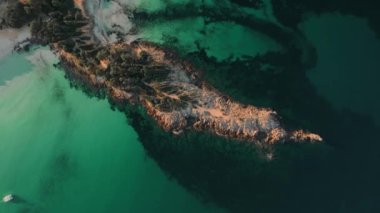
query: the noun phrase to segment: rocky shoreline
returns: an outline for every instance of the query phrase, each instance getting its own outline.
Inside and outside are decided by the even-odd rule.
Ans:
[[[283,126],[276,112],[270,109],[241,104],[222,94],[202,79],[201,72],[188,62],[180,59],[177,54],[172,51],[164,49],[152,43],[138,41],[128,44],[122,41],[117,43],[104,45],[96,39],[92,32],[92,22],[85,10],[84,1],[63,1],[59,4],[49,0],[37,1],[38,7],[30,1],[19,1],[14,8],[41,8],[32,10],[29,17],[37,17],[30,23],[33,43],[48,44],[56,52],[60,59],[62,68],[67,72],[71,81],[76,81],[98,97],[107,97],[121,109],[126,104],[135,104],[143,106],[159,125],[165,130],[177,134],[193,129],[199,131],[204,131],[230,138],[253,142],[259,144],[273,144],[287,142],[319,142],[323,139],[318,135],[302,130],[290,130]],[[26,22],[23,19],[16,23]],[[7,24],[12,27],[18,27],[18,24],[14,26]]]
[[[214,203],[231,212],[280,212],[285,210],[295,212],[336,212],[350,210],[360,212],[375,212],[379,209],[378,195],[380,174],[378,170],[379,158],[378,128],[368,116],[349,111],[338,110],[322,97],[308,79],[307,74],[317,59],[317,54],[312,55],[301,43],[289,43],[289,48],[282,44],[288,41],[302,41],[295,31],[302,35],[296,27],[299,21],[291,16],[307,17],[310,11],[329,14],[331,7],[338,7],[342,13],[357,15],[362,11],[371,23],[378,14],[368,2],[348,1],[341,5],[335,4],[339,0],[323,1],[283,0],[271,2],[277,20],[284,24],[291,34],[280,35],[278,40],[285,50],[240,59],[220,61],[206,54],[206,46],[195,50],[179,49],[182,42],[160,45],[139,41],[129,44],[122,41],[113,45],[98,42],[89,30],[92,26],[92,17],[83,17],[83,12],[73,6],[61,11],[61,15],[55,17],[52,6],[44,6],[44,12],[24,24],[32,21],[33,37],[31,42],[50,46],[61,58],[59,65],[72,85],[91,97],[108,99],[112,109],[124,112],[128,122],[134,129],[148,157],[153,159],[167,176],[204,201]],[[260,142],[252,137],[246,139],[235,132],[223,132],[218,136],[217,125],[228,119],[219,112],[245,119],[248,110],[257,109],[263,112],[279,112],[268,116],[276,119],[276,123],[290,135],[301,137],[304,133],[295,131],[300,127],[321,133],[324,143],[310,143],[299,138],[288,143],[264,141],[264,134],[259,134]],[[168,19],[183,21],[175,16],[189,8],[178,11],[176,4],[164,10]],[[185,117],[186,124],[178,121],[174,126],[166,116],[176,115]],[[166,21],[161,13],[148,13],[158,24]],[[165,53],[165,63],[154,58],[157,52]],[[270,32],[252,25],[251,30],[265,33],[271,38]],[[178,80],[182,75],[172,75],[184,72],[188,82]],[[195,91],[207,91],[207,96],[197,96]],[[182,102],[190,105],[190,111],[183,110]],[[215,14],[215,21],[224,20],[221,14]],[[54,25],[63,26],[65,30],[54,30]],[[148,74],[154,70],[162,74],[157,76]],[[306,53],[311,55],[310,60],[303,60]],[[193,10],[190,17],[196,17],[199,13]],[[169,74],[177,81],[167,81]],[[181,69],[172,69],[171,65],[178,65]],[[201,13],[203,19],[207,19],[208,14]],[[90,150],[93,143],[83,148]],[[146,17],[135,21],[140,24]],[[104,157],[110,154],[104,149]],[[112,91],[110,85],[118,89]],[[126,144],[129,140],[121,138]],[[317,6],[325,7],[320,11]],[[194,91],[191,97],[188,91]],[[202,107],[202,103],[211,103]],[[231,0],[235,2],[249,2]],[[78,33],[78,29],[85,30]]]

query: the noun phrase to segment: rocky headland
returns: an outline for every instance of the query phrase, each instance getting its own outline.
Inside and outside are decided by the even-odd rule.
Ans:
[[[317,134],[310,133],[304,130],[290,129],[283,125],[277,113],[271,109],[241,104],[218,91],[202,79],[202,71],[189,62],[182,59],[173,51],[150,42],[140,41],[129,43],[122,40],[115,43],[104,44],[97,39],[92,30],[94,25],[93,20],[86,12],[84,1],[28,0],[6,1],[3,5],[4,9],[1,27],[18,28],[29,23],[32,36],[29,42],[38,44],[49,45],[60,58],[60,65],[66,72],[72,81],[80,82],[84,87],[100,96],[107,97],[121,109],[124,104],[134,104],[143,106],[146,110],[163,129],[177,135],[192,129],[208,132],[230,138],[253,142],[259,144],[271,144],[287,142],[319,142],[323,139]]]
[[[92,29],[98,27],[93,12],[87,11],[82,1],[54,1],[48,0],[8,1],[2,0],[1,5],[2,28],[16,28],[29,25],[32,35],[28,41],[22,43],[15,49],[22,50],[33,44],[48,45],[60,58],[59,65],[65,73],[70,83],[92,97],[107,98],[113,108],[126,113],[129,124],[135,129],[147,155],[153,159],[167,175],[204,200],[214,202],[232,212],[278,212],[286,210],[294,212],[337,212],[352,209],[357,212],[374,212],[378,209],[379,173],[377,167],[379,161],[377,128],[368,117],[354,112],[337,110],[320,95],[308,79],[307,74],[317,61],[318,54],[297,26],[312,13],[318,14],[338,12],[367,18],[374,31],[379,32],[376,22],[379,14],[371,0],[341,2],[337,0],[322,1],[300,0],[272,0],[273,15],[280,24],[247,13],[241,14],[238,7],[228,8],[219,0],[216,7],[188,7],[198,1],[187,1],[189,5],[166,4],[164,9],[156,12],[130,11],[139,27],[155,22],[160,23],[170,20],[180,20],[184,17],[201,17],[209,23],[227,21],[262,33],[276,41],[284,49],[246,58],[218,60],[206,54],[207,49],[203,46],[196,50],[179,49],[181,42],[166,45],[137,40],[131,43],[121,39],[115,43],[106,43],[107,39],[100,40]],[[236,5],[252,8],[262,7],[258,1],[228,0]],[[299,128],[311,130],[323,135],[324,143],[312,143],[322,138]],[[19,9],[26,11],[33,8],[27,19],[13,13],[25,14]]]

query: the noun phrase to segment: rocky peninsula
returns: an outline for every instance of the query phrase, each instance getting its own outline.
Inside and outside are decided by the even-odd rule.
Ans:
[[[135,41],[129,44],[121,39],[117,43],[102,44],[93,33],[93,18],[86,12],[84,0],[22,0],[18,1],[6,1],[2,3],[2,28],[19,28],[29,23],[32,37],[28,41],[32,44],[48,45],[60,57],[60,66],[65,70],[71,81],[79,82],[85,90],[95,93],[100,97],[106,97],[121,110],[125,104],[142,105],[151,117],[165,130],[177,135],[189,130],[205,131],[225,137],[252,142],[261,145],[267,145],[288,142],[322,142],[322,137],[304,130],[299,130],[285,127],[280,118],[274,110],[241,104],[220,92],[202,79],[202,71],[188,61],[182,59],[174,51],[146,41]]]

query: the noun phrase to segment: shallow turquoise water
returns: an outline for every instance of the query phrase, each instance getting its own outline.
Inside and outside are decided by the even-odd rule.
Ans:
[[[254,56],[265,53],[269,51],[277,51],[281,49],[279,45],[273,40],[261,33],[245,27],[229,22],[214,23],[206,25],[203,17],[198,17],[160,22],[154,22],[142,29],[142,37],[147,40],[158,43],[164,43],[167,36],[173,36],[177,39],[176,43],[177,47],[186,52],[197,51],[197,44],[202,48],[206,49],[207,55],[214,57],[219,60],[224,60],[228,58],[240,58],[243,56]],[[225,39],[227,38],[234,38],[232,39]]]
[[[112,111],[106,101],[88,98],[84,93],[70,88],[62,72],[54,68],[51,62],[46,63],[40,59],[35,66],[25,59],[25,55],[14,54],[0,60],[0,196],[11,192],[26,201],[24,203],[0,203],[0,212],[146,212],[221,212],[212,206],[202,203],[174,181],[168,179],[153,161],[146,156],[134,130],[127,123],[125,117],[121,113]]]

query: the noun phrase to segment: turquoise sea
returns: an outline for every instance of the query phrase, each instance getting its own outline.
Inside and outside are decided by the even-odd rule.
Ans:
[[[12,53],[0,58],[0,197],[10,193],[16,196],[15,203],[0,203],[0,213],[54,213],[157,212],[178,213],[261,212],[370,212],[379,209],[379,140],[377,135],[380,125],[380,74],[379,70],[380,38],[366,18],[325,9],[321,14],[304,9],[301,20],[291,18],[297,7],[291,9],[289,14],[275,7],[286,1],[263,1],[266,6],[262,10],[240,6],[244,12],[260,19],[237,23],[217,16],[211,23],[207,16],[180,6],[193,4],[223,8],[225,1],[202,0],[168,0],[140,1],[118,0],[107,2],[99,0],[100,9],[112,8],[95,19],[100,30],[116,23],[124,30],[132,26],[129,17],[119,14],[125,5],[137,8],[136,21],[139,25],[136,34],[127,36],[157,43],[173,49],[203,69],[205,80],[222,92],[241,102],[274,108],[285,121],[322,135],[326,140],[324,148],[279,145],[272,162],[255,161],[258,157],[252,155],[251,148],[242,144],[224,144],[237,141],[192,132],[176,138],[161,131],[153,121],[136,121],[136,130],[129,125],[124,113],[113,111],[107,101],[89,97],[81,91],[71,87],[63,72],[53,65],[58,61],[46,48],[38,47],[27,53]],[[234,0],[233,8],[245,1]]]
[[[8,213],[19,212],[100,212],[155,212],[158,208],[162,212],[223,212],[210,205],[201,202],[174,181],[168,178],[145,153],[134,130],[128,125],[124,115],[111,110],[107,101],[88,97],[80,91],[70,88],[69,83],[64,77],[64,73],[54,67],[50,56],[48,61],[44,55],[49,55],[46,49],[28,54],[12,54],[0,59],[0,195],[11,193],[19,197],[19,203],[0,203],[0,212]],[[26,59],[32,56],[34,64]]]

